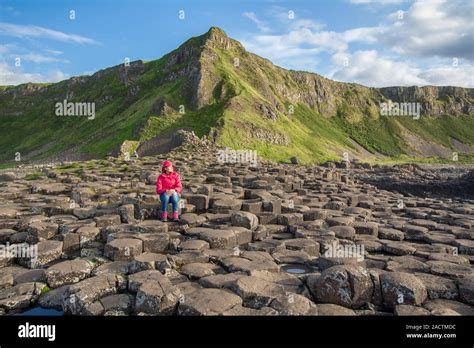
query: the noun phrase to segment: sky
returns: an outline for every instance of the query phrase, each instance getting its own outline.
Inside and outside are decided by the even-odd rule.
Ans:
[[[125,59],[155,60],[174,49],[191,37],[203,34],[212,26],[220,27],[231,37],[240,41],[248,51],[255,53],[284,68],[314,72],[338,81],[354,82],[373,87],[423,85],[444,85],[474,87],[474,0],[241,0],[53,0],[0,0],[0,85],[15,85],[28,82],[55,82],[79,75],[89,75],[101,69],[123,63]]]

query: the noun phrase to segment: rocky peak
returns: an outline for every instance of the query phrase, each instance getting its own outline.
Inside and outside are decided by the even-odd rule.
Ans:
[[[204,33],[205,45],[217,48],[225,49],[229,49],[233,47],[233,40],[229,38],[225,32],[220,28],[216,27],[211,27],[208,32],[205,35]]]

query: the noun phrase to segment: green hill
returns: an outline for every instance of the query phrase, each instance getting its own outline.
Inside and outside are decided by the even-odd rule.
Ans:
[[[221,29],[212,27],[205,35],[192,38],[173,51],[157,60],[148,62],[137,61],[102,70],[91,76],[82,76],[52,84],[28,84],[0,87],[0,160],[5,166],[14,162],[15,154],[20,153],[23,161],[61,158],[76,159],[100,158],[117,149],[125,140],[146,141],[166,132],[185,127],[193,129],[198,136],[207,135],[220,144],[237,149],[256,149],[259,155],[278,161],[286,161],[294,155],[303,163],[315,163],[330,159],[340,159],[345,151],[350,157],[373,161],[451,161],[453,152],[458,153],[459,162],[474,162],[474,89],[454,87],[404,87],[370,88],[356,84],[336,82],[312,73],[288,70],[275,66],[269,61],[246,51],[239,42],[228,37]],[[396,103],[420,103],[421,115],[418,120],[410,116],[380,116],[380,104],[390,100]],[[92,120],[82,116],[57,116],[55,104],[64,100],[75,103],[95,103],[95,116]]]

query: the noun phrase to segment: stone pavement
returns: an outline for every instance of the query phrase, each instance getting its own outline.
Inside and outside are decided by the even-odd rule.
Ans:
[[[115,158],[100,161],[82,162],[79,170],[69,170],[65,167],[45,167],[38,176],[11,170],[0,175],[0,242],[4,252],[9,245],[10,254],[3,252],[0,258],[0,314],[12,314],[37,305],[47,308],[56,308],[73,315],[474,315],[474,241],[474,201],[433,198],[423,198],[382,190],[353,178],[371,174],[372,168],[364,164],[313,166],[271,163],[260,159],[256,168],[244,163],[226,164],[217,162],[216,149],[209,145],[203,146],[188,144],[170,154],[127,161]],[[182,177],[184,187],[180,222],[160,222],[160,199],[155,192],[156,178],[164,158],[172,160]],[[37,253],[35,260],[18,252],[28,247]]]

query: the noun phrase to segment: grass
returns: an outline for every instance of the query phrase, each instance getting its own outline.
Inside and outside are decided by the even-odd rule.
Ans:
[[[379,96],[370,89],[354,84],[341,85],[315,74],[305,75],[309,80],[314,79],[314,88],[322,89],[324,93],[338,92],[331,105],[322,103],[318,111],[303,103],[294,106],[294,114],[286,115],[277,110],[277,121],[268,120],[256,110],[256,105],[278,105],[287,109],[291,103],[280,90],[285,88],[292,93],[304,95],[307,91],[303,84],[296,82],[300,73],[276,67],[266,60],[246,52],[236,43],[229,49],[220,49],[207,44],[205,55],[200,56],[206,35],[190,39],[174,51],[157,60],[144,63],[142,72],[134,85],[138,88],[135,95],[120,81],[121,65],[100,71],[100,78],[91,77],[77,80],[72,86],[68,81],[43,85],[36,94],[18,95],[14,100],[0,96],[0,115],[2,119],[0,126],[1,169],[14,167],[19,163],[11,161],[17,152],[23,155],[38,150],[38,160],[74,147],[78,153],[106,156],[111,150],[116,149],[126,140],[145,141],[165,132],[179,128],[191,128],[199,137],[218,129],[218,143],[236,149],[254,149],[261,156],[280,162],[288,162],[290,157],[296,156],[301,162],[310,164],[340,159],[343,152],[356,150],[353,140],[372,154],[381,154],[388,157],[378,161],[438,163],[446,160],[432,158],[413,158],[405,156],[411,148],[401,135],[407,130],[422,138],[454,150],[452,138],[474,146],[474,118],[470,116],[450,117],[422,117],[418,121],[405,117],[379,117],[377,108]],[[59,117],[54,114],[54,103],[64,99],[64,90],[74,93],[71,101],[96,101],[96,118],[88,121],[86,117]],[[198,59],[204,76],[213,76],[213,79],[201,78],[199,91],[210,97],[209,104],[194,111],[191,97],[196,93],[185,69],[190,62]],[[151,111],[158,100],[164,100],[174,111],[184,104],[186,112],[182,114],[177,111],[165,116],[155,114]],[[252,137],[252,129],[259,129],[269,135],[289,140],[287,146],[268,142]],[[185,49],[189,52],[178,64],[168,65],[168,60],[176,53]],[[80,176],[81,167],[74,164],[60,169]],[[474,156],[459,153],[459,163],[474,163]],[[235,57],[239,57],[239,67],[234,66]],[[3,91],[15,87],[0,87]],[[210,55],[215,58],[212,62],[208,59]]]

